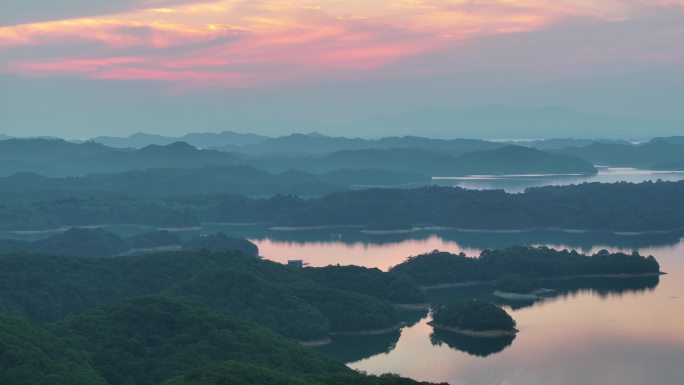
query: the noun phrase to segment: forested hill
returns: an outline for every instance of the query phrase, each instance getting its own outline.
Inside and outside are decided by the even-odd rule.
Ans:
[[[40,324],[20,318],[0,316],[0,383],[4,385],[126,385],[198,384],[207,385],[321,385],[325,384],[354,385],[414,385],[419,383],[411,380],[392,376],[373,377],[358,373],[333,360],[269,330],[239,319],[222,314],[202,305],[182,300],[156,296],[140,297],[93,309],[63,322],[51,325]]]
[[[31,241],[25,241],[9,239],[0,239],[0,254],[17,253],[34,253],[50,255],[62,255],[88,257],[106,257],[165,249],[181,249],[196,252],[204,250],[212,252],[241,252],[247,255],[258,256],[258,246],[244,239],[229,237],[222,233],[199,236],[184,240],[176,233],[168,231],[155,231],[124,238],[101,229],[77,228],[71,228],[48,238]]]
[[[34,197],[77,196],[81,197],[102,196],[159,196],[225,193],[240,194],[248,196],[270,196],[278,194],[296,194],[306,196],[318,196],[337,191],[344,191],[356,186],[392,186],[423,185],[432,183],[430,177],[417,174],[369,169],[358,170],[340,169],[321,174],[313,174],[289,169],[276,173],[270,173],[247,166],[227,166],[225,167],[177,168],[160,168],[128,171],[120,173],[101,174],[73,177],[47,177],[28,172],[23,172],[0,178],[0,193],[7,196]]]
[[[633,184],[629,183],[605,184],[594,183],[572,186],[533,188],[521,194],[510,194],[500,190],[478,191],[447,187],[429,187],[413,189],[373,189],[333,193],[319,198],[304,199],[295,196],[279,195],[269,198],[251,198],[235,195],[201,195],[155,198],[122,198],[118,197],[53,199],[40,201],[22,200],[7,201],[0,206],[0,230],[36,230],[74,226],[87,226],[109,224],[132,224],[162,227],[180,227],[197,226],[204,222],[264,222],[276,226],[311,226],[360,225],[376,230],[406,228],[417,226],[440,226],[464,229],[519,229],[552,228],[619,231],[652,231],[684,229],[684,181]]]
[[[210,306],[216,310],[266,326],[284,335],[301,340],[312,340],[326,338],[330,332],[353,332],[388,328],[399,323],[396,312],[388,301],[399,303],[421,302],[425,300],[424,293],[410,280],[391,277],[382,272],[383,280],[371,282],[372,273],[359,272],[359,285],[344,284],[334,271],[328,273],[331,283],[309,276],[306,272],[237,252],[229,253],[213,253],[205,250],[197,252],[162,253],[112,258],[89,258],[20,254],[0,255],[0,314],[18,315],[45,322],[57,321],[92,308],[143,295],[163,295],[175,298],[184,298]],[[393,293],[390,288],[403,285],[402,292]]]
[[[597,171],[590,162],[571,155],[555,154],[532,148],[509,145],[481,146],[464,153],[452,153],[429,148],[413,147],[368,148],[359,150],[344,150],[314,154],[290,154],[284,155],[276,150],[253,157],[239,153],[197,148],[184,142],[177,142],[164,145],[151,145],[138,149],[128,149],[114,148],[91,142],[73,143],[60,140],[38,139],[10,139],[0,142],[0,176],[10,176],[17,173],[33,173],[50,177],[72,177],[93,174],[114,174],[137,170],[223,168],[239,166],[251,166],[261,170],[278,173],[294,170],[302,172],[323,173],[344,169],[363,170],[371,168],[387,172],[419,174],[426,177],[480,174],[520,174],[539,173],[562,174],[593,174]],[[135,181],[136,174],[127,174],[117,177],[103,178],[118,184]],[[255,170],[244,175],[236,174],[247,181],[267,178]],[[74,181],[80,184],[102,182],[101,178],[90,177],[87,181]],[[167,180],[169,171],[162,170],[157,178]],[[176,177],[191,178],[175,170]],[[197,177],[207,178],[207,169]],[[202,183],[211,185],[207,180]]]
[[[290,169],[296,169],[311,172],[326,172],[337,169],[364,169],[370,167],[391,172],[408,172],[431,176],[458,176],[478,174],[535,174],[539,173],[558,174],[594,174],[598,171],[590,162],[571,155],[558,155],[531,148],[510,145],[503,147],[489,150],[475,151],[456,156],[452,154],[418,148],[371,149],[357,150],[344,150],[325,155],[301,157],[270,157],[266,156],[250,161],[255,167],[275,172]]]

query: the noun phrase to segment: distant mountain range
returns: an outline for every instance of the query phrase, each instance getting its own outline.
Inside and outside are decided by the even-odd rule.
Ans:
[[[505,141],[506,143],[535,148],[542,150],[546,150],[561,149],[567,147],[581,147],[588,146],[595,143],[606,143],[613,144],[632,145],[630,141],[622,140],[596,139],[557,138],[552,139],[538,140],[527,140]]]
[[[674,136],[670,137],[658,137],[654,138],[649,142],[667,142],[671,144],[684,144],[684,136]]]
[[[656,132],[667,135],[676,135],[682,132],[683,121],[634,117],[613,117],[585,114],[562,107],[551,107],[511,109],[500,106],[487,106],[474,108],[457,110],[444,110],[432,108],[420,109],[393,114],[370,117],[356,122],[355,128],[379,135],[393,135],[419,132],[424,136],[499,139],[521,139],[538,138],[542,139],[564,137],[569,133],[578,138],[607,138],[611,139],[642,138],[649,132]]]
[[[547,150],[574,146],[579,147],[597,143],[632,144],[624,140],[561,138],[539,140],[491,141],[476,139],[437,139],[414,136],[391,136],[378,139],[369,139],[326,136],[318,133],[294,134],[277,137],[269,137],[251,134],[242,134],[229,131],[218,133],[203,133],[189,134],[182,137],[171,137],[139,133],[125,138],[107,137],[95,137],[92,141],[116,148],[140,148],[151,145],[166,145],[181,141],[199,148],[212,149],[228,152],[238,152],[255,156],[267,154],[299,154],[322,154],[345,150],[382,149],[411,148],[416,147],[433,151],[446,152],[452,155],[458,155],[474,151],[495,149],[511,144]]]
[[[225,146],[241,146],[259,144],[269,137],[259,135],[246,133],[246,134],[229,131],[224,131],[220,133],[192,133],[179,137],[164,136],[151,134],[139,133],[134,134],[128,137],[110,137],[104,136],[93,138],[92,141],[103,144],[110,147],[121,148],[140,148],[151,145],[167,145],[176,142],[184,142],[196,147],[201,148]]]
[[[275,138],[226,132],[219,134],[186,134],[198,144],[221,143],[220,139],[233,140],[233,144],[201,149],[185,142],[147,145],[141,148],[113,147],[91,141],[78,143],[57,139],[0,139],[0,178],[23,172],[21,178],[4,182],[29,189],[96,191],[183,194],[214,192],[227,192],[249,195],[268,195],[280,192],[304,195],[314,195],[357,186],[403,186],[429,183],[432,176],[460,176],[480,174],[591,174],[596,172],[594,165],[634,167],[667,170],[684,170],[684,137],[661,137],[639,144],[615,140],[557,139],[538,141],[515,141],[519,146],[506,142],[465,139],[433,139],[413,136],[384,138],[376,140],[325,136],[318,134],[296,134]],[[141,134],[126,139],[141,143],[171,138]],[[53,179],[48,180],[38,179],[39,174]],[[21,190],[3,189],[18,194]],[[237,149],[226,152],[226,146]]]

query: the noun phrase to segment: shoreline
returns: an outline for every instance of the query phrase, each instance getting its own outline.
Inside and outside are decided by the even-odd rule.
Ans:
[[[303,346],[312,347],[319,347],[327,345],[333,342],[331,337],[338,336],[367,336],[387,334],[398,331],[408,324],[405,322],[400,322],[396,324],[386,328],[381,329],[365,330],[361,331],[345,332],[330,332],[328,336],[320,339],[303,341],[299,340],[297,342]]]
[[[201,225],[204,226],[232,226],[236,227],[245,226],[256,226],[267,225],[271,222],[202,222]]]
[[[119,254],[118,254],[113,257],[120,257],[131,256],[141,254],[153,253],[158,252],[165,252],[182,251],[182,245],[170,245],[168,246],[162,246],[147,248],[137,248],[131,249]]]
[[[430,304],[428,303],[418,303],[414,304],[392,304],[393,307],[398,310],[416,311],[417,310],[429,310],[430,308]]]
[[[478,331],[442,325],[438,324],[433,321],[426,323],[432,327],[436,330],[441,330],[456,333],[467,336],[472,337],[492,338],[514,336],[520,331],[516,329],[510,330],[496,330]]]
[[[406,322],[400,322],[396,324],[386,328],[369,330],[360,331],[342,332],[330,332],[330,336],[354,336],[375,335],[379,335],[391,333],[399,330],[407,325]]]
[[[464,228],[445,226],[414,226],[409,229],[387,230],[368,230],[364,224],[356,224],[352,225],[326,225],[304,226],[277,226],[267,227],[272,231],[296,231],[362,228],[360,232],[367,235],[378,235],[407,234],[424,231],[455,231],[465,233],[503,234],[519,234],[540,231],[560,232],[571,234],[606,233],[622,236],[658,235],[684,232],[684,227],[664,230],[643,230],[639,231],[629,230],[599,229],[575,229],[555,227],[538,227],[511,229],[498,229]],[[203,222],[198,225],[175,227],[167,227],[150,225],[125,223],[117,224],[107,224],[64,226],[46,229],[0,229],[0,234],[35,235],[63,232],[71,228],[91,229],[113,227],[132,227],[152,230],[177,232],[202,230],[203,226],[267,226],[269,222]]]
[[[413,227],[409,229],[384,230],[366,230],[368,229],[361,230],[361,233],[369,235],[382,235],[403,234],[407,234],[424,231],[444,231],[453,230],[454,228],[445,227],[437,226],[429,226],[425,227]]]
[[[405,234],[424,231],[455,231],[465,233],[514,234],[519,234],[540,231],[560,232],[564,233],[573,234],[606,233],[622,236],[659,235],[680,232],[684,231],[684,227],[665,230],[651,230],[635,231],[607,229],[577,229],[554,227],[539,227],[508,229],[492,229],[464,228],[444,226],[417,226],[410,229],[392,230],[363,230],[360,232],[369,235]]]
[[[88,225],[66,226],[48,229],[32,230],[28,230],[24,229],[20,230],[0,230],[0,234],[31,235],[58,233],[66,232],[70,229],[105,229],[111,227],[127,227],[136,228],[144,230],[167,231],[172,232],[197,231],[202,229],[202,226],[174,227],[162,227],[149,225],[133,224],[101,224],[97,225]]]
[[[317,226],[275,226],[268,228],[268,230],[275,231],[295,231],[316,230],[339,229],[348,228],[361,228],[366,226],[364,225],[321,225]]]
[[[662,271],[655,273],[649,273],[627,274],[623,273],[605,274],[588,274],[540,278],[535,278],[540,281],[550,281],[567,280],[585,278],[627,278],[650,277],[658,277],[663,275],[667,275],[667,273]],[[426,290],[435,290],[452,288],[476,286],[481,285],[493,285],[496,280],[491,280],[487,281],[471,281],[450,283],[446,283],[431,285],[419,285],[419,288]]]
[[[496,290],[493,293],[494,296],[504,299],[517,301],[536,300],[544,297],[542,297],[533,293],[526,293],[528,294],[520,293],[507,292]]]
[[[324,338],[315,340],[297,341],[300,345],[308,347],[319,347],[327,345],[331,343],[332,341],[330,337],[326,337]]]

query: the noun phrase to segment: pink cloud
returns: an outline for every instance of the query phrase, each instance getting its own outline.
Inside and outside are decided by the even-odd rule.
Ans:
[[[583,15],[596,18],[619,19],[644,7],[681,5],[681,0],[633,0],[622,3],[560,0],[552,3],[539,0],[495,0],[486,2],[436,1],[361,2],[356,1],[315,4],[306,0],[288,2],[247,2],[219,1],[191,4],[176,3],[169,9],[150,9],[97,18],[67,20],[0,27],[0,71],[28,76],[80,76],[94,79],[147,80],[201,87],[230,87],[263,86],[302,82],[323,78],[360,78],[364,76],[382,76],[381,70],[403,60],[446,49],[486,36],[535,31],[570,15]],[[432,68],[410,70],[412,74],[434,73]],[[27,46],[34,51],[27,56]]]

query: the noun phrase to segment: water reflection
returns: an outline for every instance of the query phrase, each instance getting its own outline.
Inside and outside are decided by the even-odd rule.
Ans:
[[[475,298],[485,300],[515,311],[535,306],[546,306],[555,301],[564,301],[587,295],[599,298],[618,298],[624,295],[636,295],[654,291],[660,280],[659,276],[645,277],[613,278],[608,279],[594,278],[578,278],[569,280],[545,281],[544,285],[554,291],[533,300],[510,300],[493,295],[494,290],[492,286],[488,285],[428,290],[430,303],[440,303]],[[440,330],[436,330],[426,325],[430,318],[427,311],[399,311],[400,318],[406,325],[402,331],[411,331],[429,328],[429,340],[434,347],[445,346],[472,356],[485,357],[502,352],[514,343],[516,336],[510,336],[494,338],[481,338],[465,336]],[[389,355],[395,348],[402,334],[398,332],[379,336],[345,336],[335,337],[330,345],[319,348],[320,351],[346,363],[358,362],[379,355]]]
[[[360,361],[378,355],[388,354],[396,347],[396,343],[399,341],[401,334],[400,330],[395,332],[379,335],[355,336],[344,336],[332,337],[332,343],[317,348],[318,351],[346,363]]]
[[[433,330],[429,337],[431,342],[435,346],[441,346],[445,344],[452,349],[464,352],[470,355],[480,357],[486,357],[500,352],[509,347],[517,336],[510,336],[491,338],[480,338],[467,336],[440,330]]]
[[[401,336],[402,331],[415,326],[420,322],[425,320],[428,315],[428,310],[405,310],[398,312],[400,319],[406,326],[401,331],[380,335],[356,336],[333,336],[331,344],[316,348],[317,350],[338,360],[347,363],[360,361],[378,355],[389,354],[395,347]]]
[[[564,280],[544,280],[539,282],[540,286],[551,291],[539,295],[533,299],[511,299],[503,298],[494,294],[495,289],[490,285],[480,285],[467,287],[436,289],[432,289],[427,292],[431,303],[441,303],[472,298],[476,298],[500,305],[509,307],[515,310],[533,306],[545,302],[557,300],[563,300],[581,295],[592,295],[602,298],[618,297],[629,294],[640,294],[655,290],[660,281],[660,276],[645,276],[641,277],[603,278],[594,277],[590,278],[576,278]]]
[[[432,181],[441,185],[456,186],[469,189],[481,190],[488,189],[502,189],[508,192],[516,193],[525,191],[527,188],[553,185],[560,186],[575,184],[596,182],[605,183],[627,182],[636,183],[661,180],[666,181],[678,181],[684,179],[684,172],[678,171],[660,171],[622,167],[605,167],[597,166],[598,174],[589,176],[581,175],[544,174],[530,175],[487,175],[456,177],[441,177]]]
[[[544,282],[544,286],[556,290],[550,296],[527,302],[505,300],[492,295],[494,287],[486,286],[428,291],[432,301],[454,300],[463,297],[479,297],[504,305],[517,322],[520,332],[511,343],[487,347],[487,341],[468,341],[458,336],[438,334],[427,324],[429,316],[404,330],[390,353],[348,363],[349,367],[375,374],[391,372],[424,381],[445,382],[455,385],[509,384],[514,385],[565,385],[588,384],[617,385],[681,385],[684,371],[681,359],[684,354],[684,282],[681,277],[684,272],[684,241],[672,246],[652,247],[638,250],[643,254],[654,254],[667,274],[663,276],[602,279],[594,278]],[[599,243],[586,251],[592,253],[606,246]],[[558,248],[569,247],[560,243],[547,246]]]
[[[409,256],[425,253],[436,249],[456,253],[462,252],[474,257],[483,249],[503,248],[515,245],[557,245],[587,253],[591,252],[599,245],[604,248],[630,251],[638,249],[676,245],[684,235],[684,231],[655,234],[617,234],[610,232],[568,232],[553,230],[540,230],[516,232],[480,232],[449,230],[418,231],[406,234],[371,235],[362,233],[360,228],[342,228],[318,230],[286,231],[275,231],[264,225],[231,225],[207,224],[198,229],[189,229],[178,233],[186,239],[196,235],[223,232],[231,236],[247,238],[256,243],[262,256],[278,262],[285,262],[289,259],[303,259],[312,266],[326,266],[330,264],[348,264],[385,269],[402,262]],[[0,232],[0,238],[31,240],[49,238],[56,233],[33,233],[29,234],[6,232]],[[131,236],[152,230],[135,226],[109,226],[103,228],[123,236]]]

